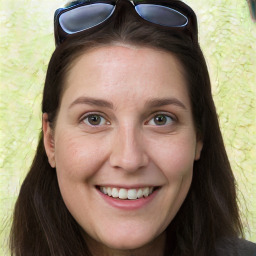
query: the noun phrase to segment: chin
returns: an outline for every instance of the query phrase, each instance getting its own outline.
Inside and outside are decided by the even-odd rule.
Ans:
[[[119,241],[110,241],[108,245],[107,243],[107,246],[113,249],[120,250],[132,250],[140,248],[146,245],[149,241],[134,241],[132,238],[130,241],[130,237],[129,235],[126,239]]]
[[[108,237],[105,241],[101,241],[101,243],[105,244],[108,247],[117,250],[133,250],[141,248],[149,244],[155,240],[156,239],[155,237],[143,234],[144,235],[138,234],[133,234],[136,232],[131,232],[128,234],[124,234],[122,237],[120,234],[116,236],[112,236]]]

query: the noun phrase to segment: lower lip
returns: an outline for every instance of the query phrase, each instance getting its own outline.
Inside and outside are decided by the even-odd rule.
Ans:
[[[133,200],[123,200],[114,198],[104,194],[100,191],[97,188],[97,190],[100,195],[104,200],[106,202],[113,207],[124,210],[136,210],[144,207],[150,203],[155,197],[157,194],[159,190],[159,189],[156,190],[146,198],[143,197],[139,199]]]

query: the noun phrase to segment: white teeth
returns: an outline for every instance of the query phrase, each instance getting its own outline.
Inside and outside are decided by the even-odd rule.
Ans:
[[[128,199],[134,199],[132,200],[137,199],[137,193],[136,189],[129,189],[128,192]]]
[[[100,191],[105,194],[107,194],[107,188],[103,187],[100,187]]]
[[[143,196],[146,197],[149,195],[149,188],[144,188],[143,191]]]
[[[126,189],[120,189],[119,192],[119,198],[122,199],[127,199],[127,195],[128,193]]]
[[[153,187],[148,187],[136,189],[127,189],[123,188],[117,189],[119,188],[104,187],[100,187],[100,191],[106,195],[111,196],[109,197],[117,198],[125,200],[125,199],[134,200],[144,197],[148,197],[149,195],[153,193]]]
[[[112,191],[112,197],[117,198],[119,197],[119,193],[117,189],[115,188],[113,188]]]
[[[137,197],[140,198],[144,197],[143,196],[143,192],[142,189],[139,189],[137,193]]]
[[[103,187],[103,193],[106,194],[107,194],[107,188]]]
[[[109,186],[107,189],[107,194],[110,196],[112,196],[112,190]]]

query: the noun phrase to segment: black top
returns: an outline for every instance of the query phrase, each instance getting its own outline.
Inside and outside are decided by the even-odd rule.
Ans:
[[[217,250],[217,256],[256,256],[256,244],[245,240],[239,239],[240,240],[236,239],[237,240],[222,240],[222,241],[218,243]]]

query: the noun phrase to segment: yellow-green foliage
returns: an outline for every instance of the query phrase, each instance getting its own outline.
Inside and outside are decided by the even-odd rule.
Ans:
[[[6,243],[8,235],[13,206],[23,179],[30,165],[37,143],[38,135],[41,128],[41,121],[40,104],[44,79],[48,61],[54,48],[53,31],[52,23],[54,10],[65,2],[62,1],[43,0],[39,1],[31,0],[0,0],[0,61],[1,69],[0,84],[1,88],[0,115],[1,146],[0,151],[0,244]],[[192,6],[198,14],[200,42],[206,57],[212,81],[214,98],[219,116],[226,146],[237,181],[240,198],[240,205],[246,232],[246,238],[256,243],[256,106],[256,23],[251,22],[247,4],[245,0],[187,0],[186,2]],[[6,245],[0,246],[0,255],[8,255]]]
[[[242,213],[246,237],[255,242],[256,240],[256,99],[256,25],[250,18],[248,5],[246,1],[238,0],[217,0],[213,1],[195,0],[185,1],[193,6],[198,15],[200,38],[201,45],[205,54],[210,72],[212,83],[213,93],[225,143],[231,164],[237,180],[240,202],[240,206]]]

